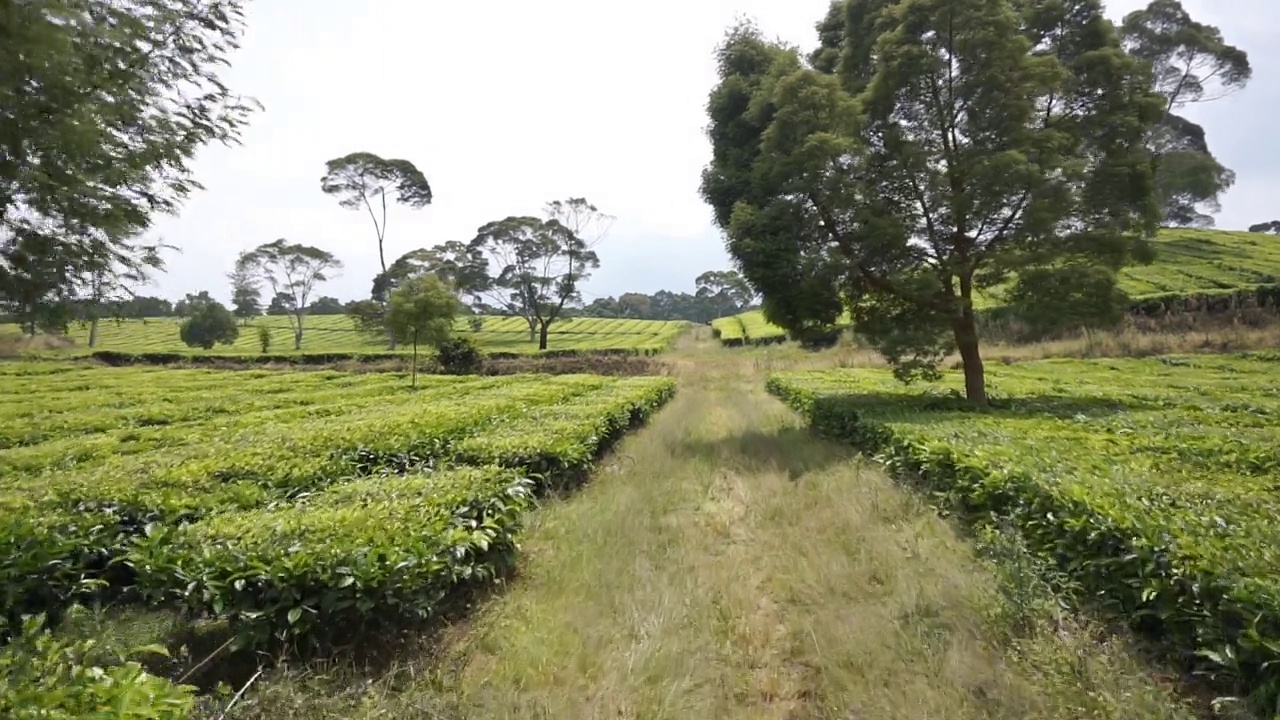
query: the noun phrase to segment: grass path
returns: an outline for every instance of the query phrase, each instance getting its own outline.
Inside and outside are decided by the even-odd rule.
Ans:
[[[1010,632],[1011,602],[969,544],[915,498],[845,449],[807,435],[794,415],[763,392],[763,376],[750,354],[718,351],[701,333],[671,358],[681,384],[677,398],[645,429],[626,440],[596,478],[578,493],[539,509],[525,538],[521,576],[463,625],[434,640],[375,678],[352,678],[350,667],[271,676],[232,717],[309,718],[748,719],[1190,718],[1118,641],[1036,611],[1031,632]]]

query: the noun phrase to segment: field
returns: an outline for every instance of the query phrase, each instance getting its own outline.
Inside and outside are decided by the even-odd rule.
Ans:
[[[1280,356],[1253,355],[1093,361],[1051,360],[989,369],[990,391],[998,400],[994,409],[977,413],[955,394],[958,378],[925,392],[904,390],[887,372],[871,370],[784,372],[769,377],[769,390],[802,413],[816,430],[878,454],[894,469],[924,482],[927,488],[964,513],[1011,519],[1034,549],[1056,562],[1101,609],[1158,635],[1204,671],[1249,693],[1264,707],[1274,707],[1280,692],[1280,459]]]
[[[598,318],[576,318],[556,322],[550,327],[548,351],[574,351],[623,350],[652,355],[665,350],[673,339],[689,327],[688,322]],[[100,321],[95,349],[134,353],[194,352],[179,339],[180,320],[173,318],[155,318],[143,320]],[[336,353],[382,351],[386,349],[385,341],[358,334],[346,316],[307,316],[304,327],[303,353]],[[482,330],[474,331],[465,317],[456,323],[459,334],[474,339],[486,353],[537,354],[537,341],[530,342],[527,326],[519,317],[485,317]],[[271,353],[293,352],[293,339],[288,317],[264,316],[241,328],[240,336],[233,345],[218,345],[210,352],[225,354],[257,354],[261,351],[256,326],[267,326],[272,332]],[[78,322],[70,328],[69,336],[75,341],[77,350],[88,350],[89,327]]]
[[[328,628],[376,627],[402,617],[432,617],[448,606],[458,587],[499,579],[513,562],[515,534],[536,492],[572,480],[589,467],[602,449],[667,401],[675,387],[670,379],[645,377],[617,379],[586,375],[421,378],[415,392],[402,374],[247,372],[101,367],[25,362],[0,365],[0,612],[12,619],[24,613],[58,610],[72,601],[121,596],[228,620],[250,648],[277,641],[304,646],[320,640]]]
[[[114,367],[57,361],[0,363],[0,632],[0,718],[133,706],[132,720],[285,720],[466,717],[880,718],[1192,720],[1197,704],[1121,630],[1078,612],[1039,573],[1046,542],[1085,580],[1104,584],[1116,612],[1161,608],[1184,647],[1211,647],[1215,631],[1246,665],[1258,659],[1256,647],[1230,635],[1231,613],[1264,606],[1274,537],[1261,518],[1278,508],[1264,492],[1279,396],[1265,384],[1266,360],[1216,356],[1150,361],[1034,363],[992,369],[997,411],[962,413],[944,393],[912,401],[884,373],[831,372],[848,348],[808,352],[795,345],[726,351],[708,329],[696,328],[657,361],[671,377],[611,378],[591,375],[425,376],[414,391],[403,373]],[[951,442],[970,437],[964,475],[935,479],[936,496],[915,493],[847,443],[869,438],[924,453],[945,470]],[[1133,560],[1108,561],[1098,549],[1157,513],[1123,513],[1143,498],[1173,521],[1136,527],[1143,543],[1182,521],[1181,545],[1131,553],[1155,562],[1134,591]],[[964,536],[929,503],[935,497],[967,498],[969,511],[998,506],[1024,523],[1029,550],[1018,532]],[[1018,504],[995,480],[1024,489],[1048,482],[1031,471],[1052,472],[1074,515],[1046,501]],[[1159,571],[1194,564],[1209,605],[1198,616]],[[1122,519],[1092,522],[1086,491],[1108,482],[1121,489],[1102,496]],[[50,634],[15,622],[25,612],[71,608]],[[1214,525],[1200,516],[1222,517],[1229,527],[1204,546],[1189,539]],[[1031,468],[1021,475],[984,470],[983,458]],[[805,430],[817,408],[820,428],[845,440],[833,443]],[[1091,518],[1085,528],[1058,529],[1057,518]],[[110,653],[144,647],[137,665]],[[891,470],[911,461],[885,452]],[[1249,556],[1246,531],[1263,547]],[[828,401],[853,389],[864,398]],[[1205,642],[1187,644],[1187,626]]]
[[[1128,267],[1120,273],[1120,286],[1140,306],[1150,303],[1186,303],[1194,309],[1205,300],[1236,292],[1280,285],[1280,238],[1271,235],[1243,232],[1187,229],[1163,229],[1155,241],[1156,259],[1151,265]],[[775,342],[785,332],[766,321],[760,311],[749,311],[738,315],[713,321],[713,327],[731,327],[736,319],[739,327],[719,336],[726,346]],[[1001,303],[997,292],[978,298],[977,305],[982,308],[996,307]]]

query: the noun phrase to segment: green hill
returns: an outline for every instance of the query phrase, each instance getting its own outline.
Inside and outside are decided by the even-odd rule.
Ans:
[[[1195,306],[1206,300],[1280,286],[1280,237],[1266,234],[1233,231],[1169,228],[1161,230],[1155,241],[1156,259],[1151,265],[1129,267],[1120,273],[1120,287],[1132,297],[1137,305],[1158,308],[1157,303],[1181,302]],[[730,344],[756,344],[773,341],[782,330],[768,323],[759,310],[735,315],[743,334]],[[1001,304],[997,293],[989,293],[978,300],[979,307],[990,308]]]

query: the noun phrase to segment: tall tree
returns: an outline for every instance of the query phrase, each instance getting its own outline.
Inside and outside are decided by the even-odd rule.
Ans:
[[[0,14],[0,183],[0,285],[22,287],[27,299],[59,296],[55,286],[36,287],[39,281],[66,282],[68,275],[83,275],[108,257],[119,257],[139,250],[130,240],[147,230],[155,213],[173,213],[198,185],[189,166],[197,150],[211,142],[234,143],[257,102],[236,97],[217,77],[236,47],[243,28],[242,0],[64,0],[57,2],[6,2]],[[144,262],[153,257],[137,251],[131,261]]]
[[[513,216],[481,226],[469,249],[482,258],[483,265],[466,275],[466,283],[458,289],[471,296],[487,299],[508,313],[522,317],[529,326],[531,343],[536,337],[540,350],[547,349],[549,327],[563,314],[566,304],[580,300],[579,286],[600,263],[597,255],[586,242],[557,219],[544,219],[528,216]]]
[[[388,269],[384,248],[387,224],[388,196],[393,196],[394,201],[411,208],[420,208],[432,202],[433,192],[423,173],[411,161],[400,159],[385,159],[370,152],[356,152],[326,162],[326,174],[321,179],[322,192],[337,197],[342,207],[354,210],[367,209],[375,228],[381,272],[386,273]]]
[[[283,238],[242,253],[237,260],[236,272],[242,272],[265,283],[275,298],[284,297],[294,336],[294,348],[299,351],[302,347],[305,319],[311,294],[318,285],[334,277],[334,272],[341,269],[343,264],[336,256],[320,248],[289,242]]]
[[[1153,0],[1146,8],[1129,13],[1123,20],[1124,45],[1129,53],[1151,63],[1153,87],[1166,101],[1163,120],[1152,129],[1149,142],[1160,158],[1156,176],[1157,193],[1163,207],[1165,223],[1172,225],[1213,225],[1212,216],[1200,210],[1202,206],[1211,213],[1220,210],[1219,196],[1234,183],[1234,173],[1219,163],[1209,150],[1202,127],[1175,112],[1188,105],[1220,99],[1244,88],[1252,74],[1247,54],[1242,50],[1225,42],[1219,28],[1194,21],[1178,0]]]
[[[247,324],[249,319],[260,315],[264,312],[261,303],[261,288],[259,280],[246,268],[238,266],[226,275],[232,286],[232,303],[234,316],[241,319],[242,323]]]
[[[1098,0],[1046,3],[986,0],[851,0],[845,11],[864,25],[844,28],[850,51],[834,75],[806,67],[794,51],[765,41],[751,25],[733,28],[719,52],[720,82],[709,99],[713,159],[702,188],[728,238],[729,249],[750,284],[762,292],[765,316],[793,333],[832,321],[848,307],[858,330],[873,342],[903,380],[936,375],[938,362],[952,350],[960,351],[969,401],[986,403],[986,386],[974,311],[975,293],[1019,278],[1088,268],[1114,284],[1116,267],[1148,255],[1146,242],[1158,220],[1145,135],[1164,109],[1142,64],[1126,55]],[[856,52],[871,40],[862,30],[874,27],[874,52]]]
[[[172,247],[162,243],[123,242],[113,249],[99,248],[106,255],[86,257],[75,278],[73,293],[76,297],[81,319],[89,324],[88,346],[93,349],[97,344],[100,320],[105,317],[124,318],[124,305],[135,293],[135,287],[149,282],[152,270],[163,270],[164,266],[161,251]]]

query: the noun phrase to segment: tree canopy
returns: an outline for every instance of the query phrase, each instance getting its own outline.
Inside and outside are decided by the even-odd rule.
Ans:
[[[190,315],[181,325],[179,330],[181,340],[189,346],[210,350],[218,343],[229,345],[238,340],[239,330],[235,319],[227,309],[215,300],[197,303]]]
[[[400,342],[412,343],[413,350],[413,382],[416,386],[417,353],[419,345],[425,344],[434,347],[439,347],[452,337],[454,320],[458,312],[459,302],[452,289],[436,275],[422,274],[408,279],[390,295],[386,320],[387,326]]]
[[[75,292],[68,286],[98,268],[125,265],[159,267],[158,257],[135,240],[149,228],[156,213],[173,213],[198,185],[189,167],[198,149],[212,142],[234,143],[258,103],[236,96],[217,75],[237,46],[243,29],[242,0],[68,0],[61,2],[6,3],[0,18],[0,135],[0,285],[9,301],[22,309],[33,326],[38,315],[57,315],[59,304]]]
[[[761,291],[766,317],[796,335],[832,324],[847,309],[858,331],[879,348],[903,380],[934,375],[941,357],[957,349],[964,364],[967,397],[977,404],[987,400],[974,308],[976,292],[1028,278],[1085,269],[1114,286],[1116,268],[1150,256],[1147,242],[1159,220],[1147,134],[1165,110],[1144,63],[1123,52],[1119,34],[1097,0],[1045,3],[992,0],[846,0],[819,27],[822,41],[841,44],[837,54],[820,51],[804,61],[793,48],[767,41],[749,22],[732,28],[718,52],[719,81],[708,101],[713,157],[701,188],[727,238],[728,249],[751,287]]]
[[[432,202],[433,192],[425,176],[412,162],[402,159],[386,159],[369,152],[356,152],[326,162],[326,171],[321,180],[322,191],[337,198],[342,207],[353,210],[366,209],[372,219],[376,233],[380,266],[383,273],[388,271],[384,249],[388,207],[388,196],[392,196],[395,202],[413,208],[420,208]]]
[[[304,323],[311,294],[317,286],[333,277],[333,272],[341,269],[343,264],[336,256],[322,249],[298,243],[290,243],[283,238],[242,253],[237,260],[236,271],[265,283],[272,293],[272,307],[281,304],[287,313],[294,333],[295,349],[301,349],[304,331]]]
[[[468,249],[482,258],[483,264],[466,274],[468,282],[458,289],[474,297],[487,299],[505,312],[522,317],[529,326],[531,341],[536,337],[541,351],[547,349],[549,327],[563,312],[567,304],[580,300],[580,285],[600,263],[597,254],[573,231],[556,219],[545,219],[529,216],[513,216],[481,226]]]
[[[1153,0],[1150,4],[1125,16],[1122,26],[1125,48],[1132,55],[1150,63],[1153,89],[1165,99],[1163,120],[1151,129],[1148,142],[1159,159],[1156,175],[1156,192],[1162,208],[1164,223],[1170,225],[1205,226],[1214,224],[1210,213],[1220,210],[1219,196],[1234,183],[1235,174],[1219,163],[1210,151],[1202,127],[1174,112],[1188,105],[1216,100],[1243,89],[1253,74],[1246,52],[1225,42],[1218,28],[1194,21],[1178,0]]]

